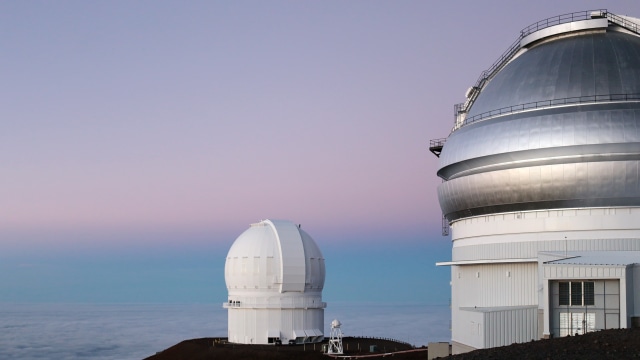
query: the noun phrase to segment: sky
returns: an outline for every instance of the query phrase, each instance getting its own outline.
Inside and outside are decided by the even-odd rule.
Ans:
[[[0,302],[223,302],[226,298],[223,272],[225,255],[232,243],[250,224],[263,219],[287,219],[301,224],[323,251],[328,268],[324,296],[329,301],[414,301],[439,305],[449,301],[449,270],[433,263],[450,259],[450,239],[441,235],[441,214],[437,199],[437,160],[428,150],[429,139],[447,137],[453,124],[453,105],[463,101],[466,89],[496,60],[529,24],[555,15],[604,7],[615,14],[640,16],[638,1],[420,1],[328,1],[0,1],[0,126]]]

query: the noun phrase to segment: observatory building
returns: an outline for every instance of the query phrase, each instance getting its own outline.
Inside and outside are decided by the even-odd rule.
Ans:
[[[455,106],[455,124],[448,138],[431,142],[430,150],[439,156],[438,176],[444,180],[438,188],[439,202],[452,238],[452,260],[437,264],[451,267],[453,353],[603,329],[639,326],[640,298],[640,20],[598,10],[561,15],[541,21],[523,29],[515,42],[478,80],[466,93],[466,102]]]
[[[297,344],[321,342],[324,338],[324,310],[326,303],[322,302],[322,291],[325,279],[325,265],[322,253],[312,238],[297,225],[289,221],[279,220],[266,220],[253,224],[235,240],[228,253],[225,265],[225,280],[228,291],[228,301],[222,305],[228,309],[228,340],[233,343],[252,344]]]

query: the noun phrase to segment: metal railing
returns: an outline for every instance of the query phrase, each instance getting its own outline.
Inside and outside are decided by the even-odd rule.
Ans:
[[[637,34],[640,34],[640,25],[639,25],[624,18],[615,14],[609,13],[606,14],[608,20],[628,30]]]
[[[593,18],[606,17],[608,13],[606,9],[596,9],[564,14],[548,18],[537,22],[528,26],[521,30],[520,38],[522,38],[540,30],[553,26],[572,22],[576,21],[589,20]]]
[[[605,17],[608,13],[606,9],[599,9],[597,10],[590,10],[560,15],[545,19],[528,26],[521,30],[518,37],[508,48],[488,69],[483,71],[472,88],[475,90],[471,93],[470,101],[465,102],[462,112],[466,112],[471,106],[486,83],[506,65],[513,57],[520,48],[521,40],[525,37],[537,31],[553,26],[571,22],[590,19],[593,14],[598,13]]]
[[[605,9],[595,9],[559,15],[542,20],[528,26],[521,30],[518,37],[508,48],[488,69],[483,71],[472,88],[470,93],[466,102],[462,104],[456,104],[454,111],[457,116],[462,113],[467,113],[486,84],[491,79],[512,59],[520,48],[521,40],[525,37],[535,32],[549,27],[576,21],[588,20],[594,18],[607,18],[607,20],[630,31],[640,35],[640,25],[637,24],[615,14],[610,13]],[[454,131],[462,125],[456,123]]]
[[[434,139],[430,140],[430,148],[437,147],[442,147],[446,141],[448,139],[446,138],[441,138],[439,139]]]
[[[370,336],[346,336],[342,338],[344,339],[347,338],[358,339],[379,340],[394,342],[408,346],[412,348],[416,347],[408,342],[404,341],[402,341],[397,339],[384,337]]]
[[[506,115],[531,110],[535,110],[560,106],[582,104],[587,104],[613,102],[625,102],[640,101],[640,94],[636,93],[637,94],[611,94],[573,97],[558,99],[538,101],[505,107],[481,113],[465,119],[461,126],[470,124],[479,121],[484,120],[498,116]],[[432,142],[438,140],[430,140]]]

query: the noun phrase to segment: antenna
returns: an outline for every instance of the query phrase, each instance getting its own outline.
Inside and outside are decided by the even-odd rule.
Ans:
[[[331,323],[331,330],[330,335],[329,346],[326,354],[337,354],[342,355],[343,353],[342,334],[340,321],[338,319],[334,319]]]

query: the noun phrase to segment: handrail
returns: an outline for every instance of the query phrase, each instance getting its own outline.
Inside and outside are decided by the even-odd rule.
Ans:
[[[627,102],[640,101],[640,94],[617,94],[595,95],[589,96],[571,97],[559,99],[545,100],[504,107],[481,113],[465,119],[462,126],[490,118],[530,110],[549,108],[558,106],[582,104],[595,103],[618,102]]]
[[[599,14],[603,17],[607,15],[608,13],[606,9],[596,9],[564,14],[548,18],[537,22],[528,26],[521,30],[520,38],[523,38],[533,33],[538,31],[549,27],[572,22],[592,19],[594,14]]]
[[[434,139],[430,140],[430,147],[438,147],[438,146],[442,147],[446,141],[448,139],[446,138],[442,138],[438,139]]]
[[[486,83],[506,65],[510,61],[520,48],[521,40],[532,33],[549,27],[570,22],[590,19],[593,13],[599,12],[602,16],[609,14],[606,9],[598,9],[596,10],[589,10],[559,15],[539,21],[522,29],[518,37],[508,48],[488,69],[483,71],[473,87],[474,91],[472,91],[470,98],[464,105],[460,112],[467,112],[475,100]]]
[[[346,338],[361,339],[382,340],[395,342],[415,348],[416,347],[408,342],[392,338],[381,337],[373,336],[346,336],[342,338],[344,339]]]
[[[609,13],[607,13],[607,19],[613,23],[622,27],[628,30],[640,35],[640,25],[639,25],[624,18],[615,14]]]
[[[630,31],[640,35],[640,25],[635,23],[615,14],[609,13],[607,9],[595,9],[559,15],[542,20],[528,26],[522,29],[518,37],[498,59],[487,69],[482,72],[467,96],[467,99],[465,103],[455,105],[454,110],[456,121],[453,131],[468,123],[468,119],[465,119],[462,123],[458,123],[458,116],[468,113],[469,110],[486,84],[490,80],[513,58],[520,48],[521,40],[525,37],[533,33],[549,27],[572,22],[586,20],[599,17],[606,17],[607,20]]]

